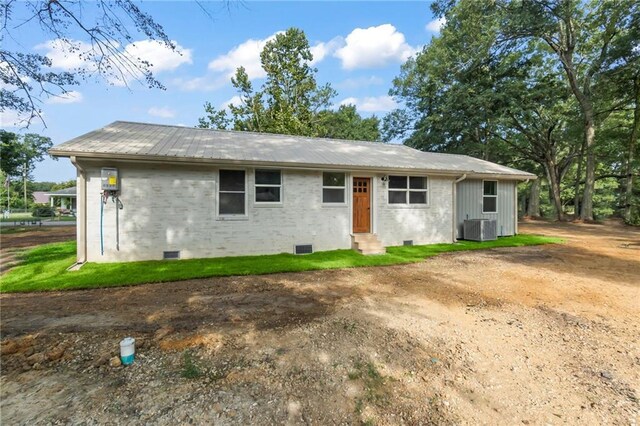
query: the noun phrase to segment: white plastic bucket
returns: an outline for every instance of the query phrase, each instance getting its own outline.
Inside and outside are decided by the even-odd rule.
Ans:
[[[128,365],[132,364],[134,360],[135,346],[135,339],[131,337],[125,337],[120,343],[120,355],[121,361],[123,365]]]

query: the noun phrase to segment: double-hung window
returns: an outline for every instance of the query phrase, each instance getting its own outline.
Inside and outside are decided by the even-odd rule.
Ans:
[[[255,172],[255,202],[258,204],[280,204],[282,200],[282,175],[280,170],[257,169]]]
[[[218,214],[222,216],[246,215],[246,183],[244,170],[219,170],[218,209]]]
[[[345,173],[333,172],[323,172],[322,202],[326,204],[345,204],[346,180]]]
[[[498,182],[494,180],[483,180],[483,213],[497,213],[497,186]]]
[[[408,205],[427,205],[428,201],[428,181],[427,177],[421,176],[389,176],[388,185],[389,185],[388,194],[388,204]]]

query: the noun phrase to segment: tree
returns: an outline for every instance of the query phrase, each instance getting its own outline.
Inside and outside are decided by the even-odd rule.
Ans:
[[[261,64],[267,75],[266,80],[262,87],[256,91],[243,67],[238,68],[231,82],[238,92],[241,101],[240,105],[229,105],[235,130],[314,136],[319,134],[318,112],[329,107],[331,99],[337,94],[329,84],[318,86],[315,76],[317,69],[311,67],[310,63],[313,59],[307,38],[302,30],[291,28],[280,34],[266,44],[261,54]],[[209,104],[204,104],[207,115],[199,120],[199,127],[225,128],[228,124],[225,110],[218,111]]]
[[[50,138],[36,134],[30,133],[16,136],[13,148],[17,154],[17,166],[12,170],[2,171],[10,176],[21,176],[23,180],[23,204],[24,208],[28,208],[28,199],[27,194],[28,190],[27,181],[29,180],[37,162],[42,161],[47,154],[48,149],[54,146]]]
[[[596,137],[596,117],[594,102],[598,95],[595,89],[597,81],[619,61],[618,52],[636,49],[638,40],[628,36],[640,23],[638,10],[640,6],[635,0],[601,1],[584,2],[577,0],[525,0],[518,2],[500,0],[495,2],[480,2],[499,17],[498,35],[495,46],[505,55],[525,49],[533,42],[542,42],[550,51],[563,71],[565,79],[581,110],[583,133],[583,152],[586,158],[584,191],[581,205],[580,218],[587,220],[593,220],[593,199],[596,165],[595,147]],[[452,12],[459,5],[466,4],[467,0],[458,1],[441,0],[432,8],[440,17]],[[627,49],[612,49],[613,45],[618,45],[627,42]]]
[[[201,128],[205,128],[222,130],[227,129],[231,121],[227,116],[227,112],[223,109],[219,110],[212,106],[211,102],[205,102],[204,108],[207,115],[204,117],[199,118],[199,122],[197,127]]]
[[[5,176],[14,176],[18,175],[18,171],[20,164],[20,146],[17,134],[3,130],[0,130],[1,153],[0,158],[0,168]]]
[[[318,136],[330,138],[341,139],[371,141],[380,141],[381,137],[379,128],[380,120],[375,116],[367,118],[363,118],[358,113],[354,105],[341,105],[337,111],[329,110],[322,111],[318,114],[319,130]]]
[[[126,46],[133,41],[134,32],[142,34],[146,39],[156,41],[171,51],[176,51],[176,45],[169,38],[161,26],[148,14],[142,11],[134,0],[99,0],[95,2],[79,0],[33,0],[22,2],[7,0],[0,7],[0,21],[2,26],[0,56],[0,78],[3,84],[0,90],[0,112],[12,110],[26,116],[26,126],[36,117],[44,123],[40,107],[45,98],[66,94],[70,86],[78,84],[81,80],[98,76],[111,83],[127,84],[129,80],[137,80],[152,88],[164,88],[154,76],[151,69],[153,64],[137,57]],[[52,38],[57,49],[82,59],[84,65],[69,72],[56,72],[51,67],[53,62],[48,57],[35,53],[26,53],[19,51],[20,45],[16,43],[16,49],[10,49],[8,41],[20,38],[13,34],[20,31],[42,31],[46,37]]]
[[[563,219],[563,207],[561,181],[575,160],[577,147],[572,137],[571,117],[575,110],[570,94],[563,84],[562,78],[545,55],[538,52],[534,43],[526,49],[505,54],[495,47],[499,34],[499,16],[488,2],[463,2],[449,11],[447,24],[440,37],[435,39],[423,51],[403,65],[401,75],[396,79],[390,93],[406,105],[405,109],[392,112],[385,119],[386,138],[403,135],[408,145],[425,150],[468,154],[485,159],[509,164],[540,173],[548,180],[557,219]]]

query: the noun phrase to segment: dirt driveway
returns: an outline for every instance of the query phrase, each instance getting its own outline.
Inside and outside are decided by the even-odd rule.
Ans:
[[[1,296],[2,358],[1,423],[262,424],[460,424],[637,424],[640,408],[640,231],[617,224],[599,225],[551,224],[532,222],[521,226],[521,232],[565,236],[565,245],[518,248],[448,254],[415,265],[246,277],[218,278],[113,289]],[[129,334],[137,339],[137,361],[130,367],[110,366],[110,358],[118,353],[118,341]]]

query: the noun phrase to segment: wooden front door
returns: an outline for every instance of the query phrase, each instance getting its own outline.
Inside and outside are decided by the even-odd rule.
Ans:
[[[371,182],[371,178],[363,178],[353,177],[353,233],[367,233],[371,232],[370,225],[370,216]]]

